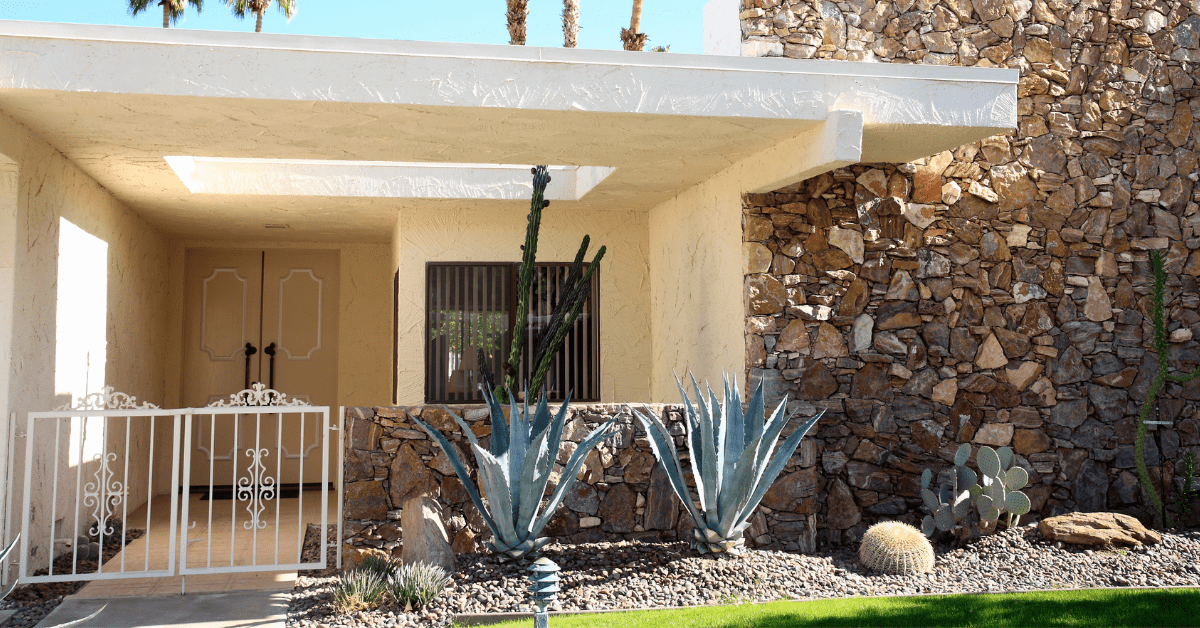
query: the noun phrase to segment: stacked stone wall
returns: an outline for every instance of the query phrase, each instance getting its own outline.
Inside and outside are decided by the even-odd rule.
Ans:
[[[1187,371],[1200,364],[1199,272],[1200,7],[1187,2],[1070,0],[852,0],[847,2],[746,0],[742,12],[744,54],[1019,69],[1017,130],[909,164],[865,164],[838,170],[770,194],[747,196],[744,219],[748,376],[766,380],[776,396],[786,392],[836,413],[843,420],[823,422],[815,441],[825,490],[817,496],[817,533],[830,542],[854,540],[873,519],[918,517],[917,476],[926,466],[944,467],[959,443],[1013,446],[1031,477],[1030,495],[1036,516],[1075,510],[1122,510],[1145,517],[1149,513],[1132,469],[1137,412],[1156,369],[1150,347],[1148,250],[1164,250],[1169,274],[1167,302],[1172,366]],[[1155,417],[1172,425],[1151,428],[1146,454],[1159,487],[1177,485],[1176,468],[1187,451],[1200,455],[1200,425],[1195,414],[1200,384],[1168,385]]]
[[[412,420],[413,415],[437,428],[449,438],[474,477],[476,467],[467,439],[444,407],[359,407],[347,409],[343,492],[345,544],[357,551],[382,551],[399,556],[402,545],[401,507],[409,497],[426,494],[437,499],[456,553],[480,550],[491,536],[442,450]],[[616,415],[616,433],[589,454],[573,488],[543,534],[559,541],[576,543],[625,540],[670,541],[689,538],[693,523],[672,491],[668,477],[654,458],[644,431],[622,405],[571,405],[564,433],[564,439],[547,494],[556,486],[561,469],[581,440],[594,428]],[[803,551],[815,550],[814,519],[817,494],[823,487],[816,465],[816,443],[806,438],[764,500],[747,533],[749,545]],[[485,408],[475,406],[451,408],[468,422],[483,447],[488,447],[491,423]],[[662,418],[664,412],[682,458],[688,459],[680,407],[651,405],[650,410]]]

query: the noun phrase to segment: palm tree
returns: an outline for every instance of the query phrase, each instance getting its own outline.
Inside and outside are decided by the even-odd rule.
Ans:
[[[202,0],[160,0],[157,4],[163,7],[163,27],[168,29],[171,24],[175,23],[184,15],[187,5],[193,5],[199,14],[202,8]],[[152,6],[152,0],[128,0],[128,8],[131,15],[135,16]]]
[[[577,47],[577,37],[579,30],[579,0],[563,0],[564,7],[562,17],[564,37],[564,47],[571,48]]]
[[[296,13],[296,0],[224,0],[232,9],[235,16],[244,19],[247,13],[253,13],[256,17],[256,32],[262,32],[263,15],[272,3],[276,4],[281,12],[290,20]]]
[[[629,29],[622,28],[621,33],[621,37],[624,49],[632,51],[642,51],[647,40],[646,34],[639,32],[642,7],[642,0],[633,0],[632,15]]]
[[[526,22],[528,14],[528,0],[507,0],[507,10],[508,28],[510,35],[510,45],[525,45],[526,41]]]

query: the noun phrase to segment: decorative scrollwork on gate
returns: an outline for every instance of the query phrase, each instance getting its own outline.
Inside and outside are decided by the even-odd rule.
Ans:
[[[248,470],[250,476],[239,478],[237,490],[237,500],[249,502],[246,507],[252,518],[243,524],[245,529],[262,529],[266,527],[266,522],[260,518],[265,508],[264,502],[275,498],[276,492],[276,479],[266,475],[267,469],[262,462],[263,458],[269,455],[269,450],[265,448],[259,449],[252,448],[245,450],[246,455],[253,460]]]
[[[83,506],[93,509],[92,516],[95,522],[88,531],[92,536],[114,534],[114,529],[108,520],[124,500],[125,496],[125,488],[122,482],[113,479],[114,472],[109,463],[117,461],[117,453],[108,453],[103,455],[97,453],[92,459],[100,463],[94,475],[94,480],[86,483],[83,490]]]
[[[55,409],[57,411],[84,410],[115,410],[119,409],[142,410],[159,409],[159,407],[149,402],[143,402],[139,403],[135,397],[122,392],[116,392],[112,386],[106,386],[99,391],[77,398],[71,403],[66,404]]]
[[[234,394],[227,400],[222,399],[208,404],[208,407],[269,406],[304,406],[308,405],[307,401],[296,399],[288,399],[285,394],[273,389],[268,388],[262,383],[254,383],[250,389],[246,389]]]

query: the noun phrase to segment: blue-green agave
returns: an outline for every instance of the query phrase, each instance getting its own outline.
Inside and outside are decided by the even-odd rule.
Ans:
[[[537,554],[551,539],[537,537],[550,520],[572,485],[589,452],[610,434],[615,417],[593,430],[579,445],[564,467],[559,481],[540,515],[539,510],[561,442],[570,396],[552,417],[544,392],[540,396],[531,417],[527,399],[520,408],[510,390],[510,420],[506,420],[501,406],[486,387],[481,386],[491,417],[490,452],[481,447],[475,435],[462,418],[450,412],[469,441],[479,467],[479,487],[487,497],[487,506],[471,479],[469,472],[447,440],[438,430],[414,418],[415,422],[438,443],[448,457],[457,475],[494,537],[487,547],[507,560],[516,560]]]
[[[701,553],[725,553],[738,556],[744,552],[743,532],[749,525],[750,516],[794,452],[802,438],[823,415],[822,411],[797,427],[776,451],[780,435],[792,416],[786,414],[786,395],[768,419],[766,415],[761,381],[743,413],[738,386],[725,380],[723,399],[719,400],[709,386],[707,402],[693,376],[692,384],[697,403],[693,405],[681,383],[677,380],[686,415],[686,431],[692,471],[699,499],[699,508],[692,500],[685,478],[685,472],[665,423],[648,410],[646,414],[630,408],[646,430],[654,454],[668,475],[675,493],[687,508],[695,524],[693,544]]]

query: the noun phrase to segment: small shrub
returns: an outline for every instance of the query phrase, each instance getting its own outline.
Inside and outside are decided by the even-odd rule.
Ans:
[[[424,563],[411,563],[400,566],[390,577],[387,582],[389,593],[397,605],[403,608],[410,605],[414,609],[420,609],[432,602],[451,582],[450,577],[442,567]]]
[[[375,569],[360,566],[343,575],[335,590],[333,599],[335,608],[341,612],[349,612],[373,609],[379,606],[388,590],[388,577]]]

